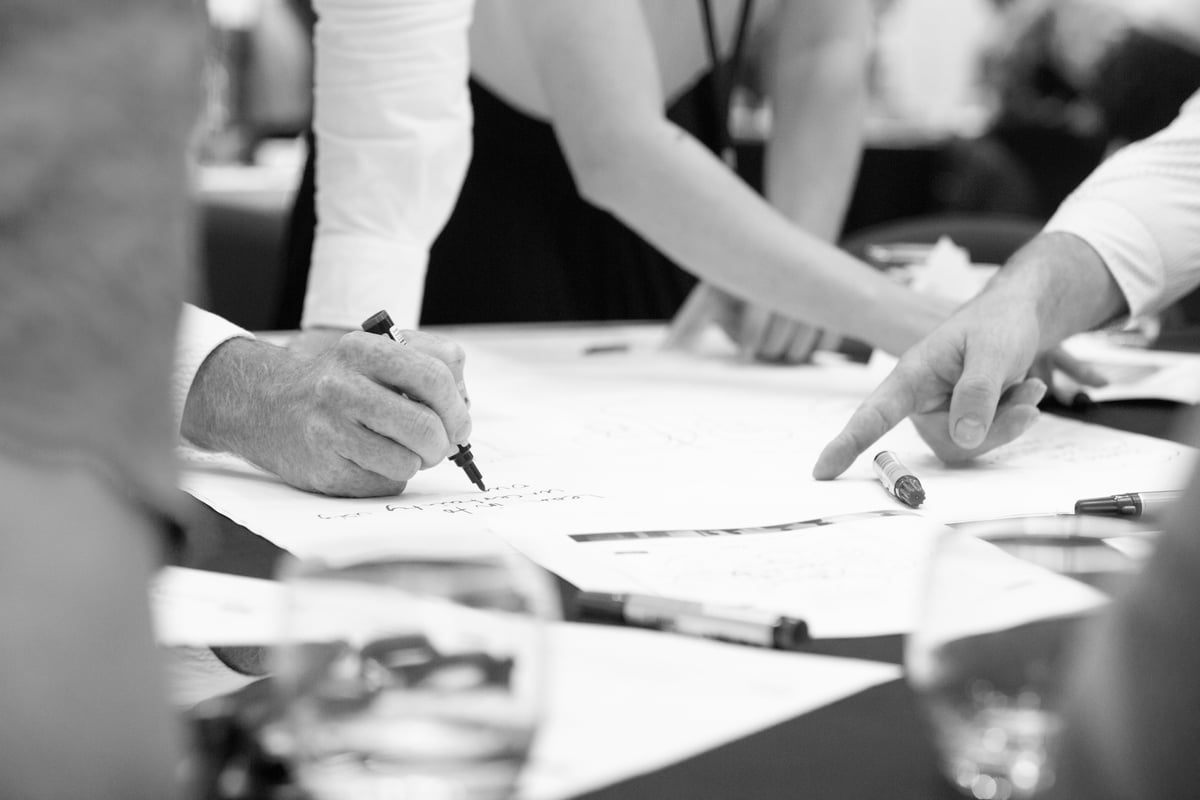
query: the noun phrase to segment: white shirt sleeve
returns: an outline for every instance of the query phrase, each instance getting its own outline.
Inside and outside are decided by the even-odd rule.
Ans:
[[[474,0],[316,0],[314,126],[317,138],[316,188],[317,228],[302,325],[357,328],[366,316],[386,308],[400,327],[413,328],[418,322],[430,246],[453,209],[471,153],[471,110],[467,82],[469,63],[467,38]]]
[[[1072,233],[1085,240],[1097,251],[1121,289],[1134,316],[1158,311],[1200,284],[1200,93],[1191,97],[1173,123],[1150,138],[1123,148],[1100,166],[1061,206],[1043,230]]]
[[[200,366],[216,348],[230,339],[238,337],[253,338],[252,334],[216,315],[186,303],[181,314],[176,346],[176,356],[171,388],[171,397],[177,425],[181,423],[188,394]]]

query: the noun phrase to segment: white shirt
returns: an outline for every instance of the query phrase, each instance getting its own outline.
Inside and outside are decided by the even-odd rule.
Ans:
[[[1098,167],[1062,205],[1046,226],[1045,232],[1069,232],[1085,240],[1097,251],[1126,297],[1132,316],[1156,312],[1200,285],[1200,92],[1188,101],[1172,124],[1148,139],[1126,146]]]
[[[468,38],[474,0],[314,0],[318,20],[315,30],[314,124],[318,145],[316,205],[318,220],[302,325],[356,329],[369,315],[386,308],[400,328],[417,328],[430,246],[453,209],[471,154],[471,111],[467,81],[469,67]],[[181,319],[173,393],[178,420],[197,370],[212,351],[232,337],[251,335],[242,329],[194,306],[186,306]]]
[[[317,138],[316,190],[317,230],[301,327],[325,326],[354,329],[368,316],[385,307],[400,328],[417,328],[430,246],[452,211],[470,158],[472,117],[467,82],[469,67],[468,35],[474,0],[316,0],[314,127]]]

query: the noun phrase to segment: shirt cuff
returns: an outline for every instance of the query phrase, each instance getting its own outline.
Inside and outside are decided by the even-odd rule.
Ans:
[[[1160,310],[1167,302],[1168,283],[1164,258],[1153,236],[1140,219],[1120,204],[1111,201],[1080,199],[1066,202],[1044,227],[1043,233],[1062,232],[1077,236],[1089,244],[1099,255],[1125,297],[1131,318]]]
[[[301,324],[303,328],[318,327],[358,329],[366,318],[381,310],[387,310],[396,325],[404,329],[416,328],[419,322],[428,257],[428,248],[397,241],[391,241],[333,234],[317,235]]]
[[[186,303],[181,316],[176,348],[176,358],[171,388],[171,398],[178,430],[181,423],[187,398],[199,368],[214,350],[228,340],[239,337],[254,338],[252,334],[216,315]]]

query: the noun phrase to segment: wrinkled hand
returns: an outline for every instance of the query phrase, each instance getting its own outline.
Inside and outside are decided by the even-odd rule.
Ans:
[[[691,348],[710,324],[717,324],[737,346],[742,359],[787,364],[807,363],[823,338],[820,330],[747,303],[711,285],[701,282],[693,290],[671,323],[666,343],[667,347],[686,349]]]
[[[841,432],[823,449],[812,472],[816,479],[831,479],[845,471],[862,452],[907,416],[912,416],[917,430],[939,458],[951,464],[978,456],[1018,437],[1032,425],[1039,413],[1036,407],[1047,387],[1039,378],[1025,378],[1037,354],[1038,327],[1031,311],[1018,303],[986,302],[969,305],[902,356],[896,367],[856,411]]]
[[[417,471],[437,464],[470,436],[471,422],[464,398],[463,351],[451,342],[429,334],[406,331],[407,347],[373,334],[352,331],[317,356],[305,357],[255,340],[233,339],[214,351],[195,379],[185,409],[183,434],[201,447],[231,451],[274,473],[297,488],[340,496],[373,496],[398,494]]]

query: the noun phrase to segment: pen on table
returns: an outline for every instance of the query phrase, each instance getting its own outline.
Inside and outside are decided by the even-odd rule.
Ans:
[[[924,502],[926,494],[919,480],[899,460],[893,452],[881,451],[873,458],[873,467],[881,483],[889,493],[910,507],[916,508]]]
[[[618,594],[584,591],[578,594],[577,606],[583,618],[627,624],[717,640],[780,649],[797,649],[808,637],[808,626],[803,620],[745,607],[716,606],[703,603],[638,594]]]
[[[1150,491],[1119,494],[1103,497],[1081,499],[1075,503],[1074,512],[1078,515],[1104,515],[1136,518],[1146,516],[1152,516],[1167,508],[1183,495],[1183,491]]]
[[[1065,375],[1056,374],[1051,382],[1049,392],[1060,405],[1072,409],[1081,409],[1090,408],[1094,403],[1081,384]]]
[[[381,310],[370,317],[362,323],[362,329],[367,332],[385,336],[402,345],[407,345],[407,341],[392,320],[386,310]],[[471,481],[482,491],[486,491],[480,470],[475,464],[470,444],[458,444],[456,453],[450,457],[453,462],[462,469]]]
[[[592,355],[618,353],[625,353],[629,352],[631,348],[628,343],[607,343],[605,344],[597,344],[588,346],[583,349],[583,355]]]

